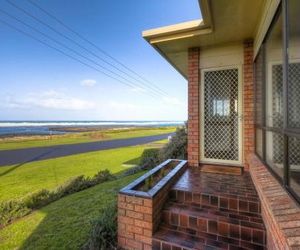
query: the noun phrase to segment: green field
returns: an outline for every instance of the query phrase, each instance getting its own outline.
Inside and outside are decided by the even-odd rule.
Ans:
[[[135,175],[124,177],[120,179],[100,184],[80,192],[67,196],[44,207],[6,226],[0,230],[0,249],[79,249],[87,240],[92,226],[91,221],[97,219],[100,215],[102,207],[103,208],[116,199],[116,194],[119,189],[135,179],[143,173],[140,173]],[[21,198],[33,192],[43,189],[54,189],[66,182],[69,179],[80,175],[91,176],[95,175],[99,170],[109,169],[111,173],[118,173],[138,164],[139,164],[141,155],[144,150],[155,147],[160,147],[165,144],[168,140],[162,140],[143,145],[133,146],[74,155],[52,159],[21,164],[17,165],[0,167],[0,202],[17,198]],[[168,128],[166,129],[158,129],[127,131],[112,133],[110,139],[117,138],[125,138],[137,136],[143,136],[173,132],[174,128]],[[36,141],[14,142],[15,144],[24,143],[20,147],[34,145],[42,145],[43,140],[34,140]],[[63,138],[57,138],[57,143],[66,143],[66,139],[70,142],[71,138]],[[78,137],[76,142],[81,139]]]
[[[100,209],[104,207],[116,198],[115,191],[119,189],[132,181],[143,173],[140,173],[135,175],[126,177],[118,180],[101,184],[78,193],[73,194],[59,200],[27,216],[0,230],[0,249],[6,250],[15,249],[37,250],[44,249],[79,249],[87,241],[91,225],[90,221],[95,219],[100,216]]]
[[[0,150],[16,149],[34,147],[48,146],[79,143],[98,141],[105,140],[122,139],[129,138],[146,136],[163,134],[168,133],[175,132],[176,127],[161,127],[159,128],[143,128],[123,129],[107,130],[99,131],[85,132],[71,133],[63,135],[45,136],[38,136],[24,137],[14,138],[0,139]]]
[[[81,154],[58,158],[10,166],[0,167],[0,201],[15,198],[19,198],[27,194],[44,188],[48,189],[52,189],[60,185],[70,178],[81,175],[92,176],[100,170],[109,169],[113,173],[119,172],[139,163],[140,157],[144,149],[156,146],[152,144],[128,147]]]

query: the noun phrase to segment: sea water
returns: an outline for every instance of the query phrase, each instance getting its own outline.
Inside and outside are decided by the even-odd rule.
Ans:
[[[61,134],[66,133],[63,131],[58,128],[69,127],[79,128],[82,127],[152,127],[175,126],[182,125],[185,123],[182,121],[0,121],[0,136],[25,135],[42,135],[57,134]],[[56,127],[59,130],[55,130]]]

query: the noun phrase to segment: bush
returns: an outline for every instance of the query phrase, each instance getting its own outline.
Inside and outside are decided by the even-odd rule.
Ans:
[[[123,170],[122,173],[118,175],[117,176],[121,178],[124,177],[131,175],[133,175],[139,172],[145,168],[139,165],[138,166],[132,167],[128,169],[127,168],[124,172]]]
[[[160,151],[160,153],[159,157],[161,162],[166,160],[169,159],[187,159],[187,130],[186,126],[178,128],[177,129],[175,134],[171,139]]]
[[[162,162],[168,159],[187,159],[187,130],[186,126],[185,126],[177,128],[174,136],[171,139],[164,147],[160,149],[156,148],[148,149],[144,150],[144,151],[141,157],[140,166],[143,168],[152,168],[156,166]]]
[[[30,194],[23,199],[17,200],[13,200],[0,203],[0,228],[9,223],[13,220],[24,216],[32,212],[32,210],[40,208],[67,195],[75,193],[104,182],[117,178],[108,171],[110,170],[104,170],[98,172],[94,177],[90,178],[91,177],[80,176],[73,178],[69,180],[64,184],[60,186],[55,190],[51,191],[44,189]]]
[[[111,174],[109,170],[105,169],[107,170],[100,171],[95,175],[92,181],[97,184],[107,181],[113,180],[116,179],[115,175]]]
[[[30,213],[31,211],[24,203],[17,200],[13,200],[9,201],[0,203],[0,228],[5,225],[9,223],[14,219],[20,218]]]
[[[55,193],[45,189],[40,190],[24,198],[23,202],[26,207],[30,209],[34,209],[42,207],[48,204],[52,201],[56,200],[56,196]]]
[[[101,215],[98,220],[92,222],[93,226],[92,225],[92,230],[90,234],[89,239],[86,244],[81,248],[84,250],[93,250],[98,249],[102,250],[111,249],[117,249],[117,208],[116,202],[113,202],[113,203],[109,205],[104,209],[101,211]]]
[[[140,165],[142,168],[152,168],[159,164],[160,160],[159,158],[160,150],[157,148],[153,148],[149,149],[145,149],[142,154],[141,158]]]
[[[90,178],[82,175],[73,178],[69,180],[61,186],[57,188],[56,192],[57,194],[60,198],[73,193],[83,190],[92,186],[92,182]]]

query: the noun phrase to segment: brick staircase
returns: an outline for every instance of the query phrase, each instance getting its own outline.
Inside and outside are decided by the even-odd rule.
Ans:
[[[207,173],[199,169],[188,168],[188,169],[174,186],[169,194],[169,200],[163,211],[161,224],[158,230],[153,237],[153,249],[164,250],[209,249],[265,249],[266,237],[265,228],[260,213],[260,203],[249,173],[246,172],[240,175],[228,175],[212,173]]]

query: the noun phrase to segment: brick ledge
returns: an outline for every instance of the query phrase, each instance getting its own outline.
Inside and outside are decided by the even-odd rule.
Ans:
[[[247,161],[249,165],[249,170],[253,181],[261,201],[262,216],[266,226],[267,232],[267,245],[268,249],[300,249],[300,209],[298,205],[294,200],[269,171],[267,168],[259,159],[255,154],[252,153],[247,156]]]

